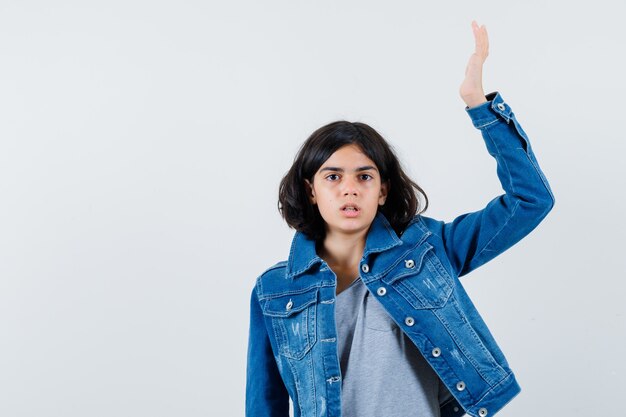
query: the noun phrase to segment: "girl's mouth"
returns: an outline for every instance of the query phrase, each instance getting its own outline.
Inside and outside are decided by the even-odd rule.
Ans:
[[[360,210],[357,208],[352,206],[348,206],[346,207],[341,209],[345,216],[350,217],[355,217],[359,214]]]

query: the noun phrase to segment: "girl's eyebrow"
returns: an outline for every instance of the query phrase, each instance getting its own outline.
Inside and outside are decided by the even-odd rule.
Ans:
[[[356,168],[353,172],[358,172],[362,171],[371,170],[378,171],[375,166],[371,166],[367,165],[369,166],[364,166]],[[320,168],[320,172],[327,171],[335,171],[342,172],[346,171],[342,168],[338,167],[325,167],[321,169]]]

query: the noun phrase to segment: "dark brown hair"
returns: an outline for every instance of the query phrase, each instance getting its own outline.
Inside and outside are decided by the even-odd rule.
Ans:
[[[428,206],[428,199],[424,191],[405,174],[392,146],[375,130],[365,123],[339,120],[325,125],[313,132],[300,148],[290,169],[281,180],[279,188],[278,210],[290,227],[299,231],[318,242],[325,237],[325,223],[317,206],[312,204],[308,198],[304,179],[309,180],[312,184],[314,176],[324,162],[338,149],[349,144],[356,144],[376,164],[381,176],[381,182],[387,182],[389,189],[385,204],[377,209],[383,213],[397,235],[401,235],[405,228],[415,215],[424,212]],[[424,208],[418,212],[420,205],[416,191],[425,198]]]

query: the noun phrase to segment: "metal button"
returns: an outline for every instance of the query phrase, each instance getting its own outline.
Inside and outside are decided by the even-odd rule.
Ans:
[[[498,109],[502,111],[506,110],[505,109],[505,105],[502,103],[498,103],[497,106]]]
[[[405,260],[405,267],[408,268],[413,268],[415,265],[414,261],[411,259],[407,260]]]
[[[441,349],[437,347],[435,347],[432,351],[432,356],[435,357],[439,357],[441,354]]]
[[[459,410],[459,408],[455,406],[454,408],[453,406],[453,411],[456,412],[460,411]]]
[[[364,273],[370,272],[369,271],[369,266],[367,264],[363,264],[361,268]]]
[[[465,383],[463,381],[459,381],[456,385],[457,390],[459,391],[463,391],[465,388]]]
[[[377,294],[380,296],[384,296],[386,293],[386,288],[384,287],[379,287],[377,290]]]
[[[486,408],[480,408],[478,412],[479,416],[483,417],[487,416],[488,412]]]
[[[290,299],[288,303],[286,305],[286,310],[290,310],[292,308],[293,304],[292,300]]]
[[[407,317],[405,320],[405,324],[408,326],[413,326],[415,322],[414,318],[411,317]]]

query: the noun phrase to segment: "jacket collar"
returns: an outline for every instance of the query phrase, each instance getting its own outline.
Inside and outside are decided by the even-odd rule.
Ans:
[[[316,264],[322,262],[316,251],[315,241],[311,239],[301,232],[297,231],[292,241],[290,252],[287,264],[286,278],[293,278],[298,275],[303,273]],[[371,225],[367,235],[363,256],[364,258],[371,253],[381,252],[402,244],[403,242],[398,237],[388,221],[382,212],[378,211]]]

